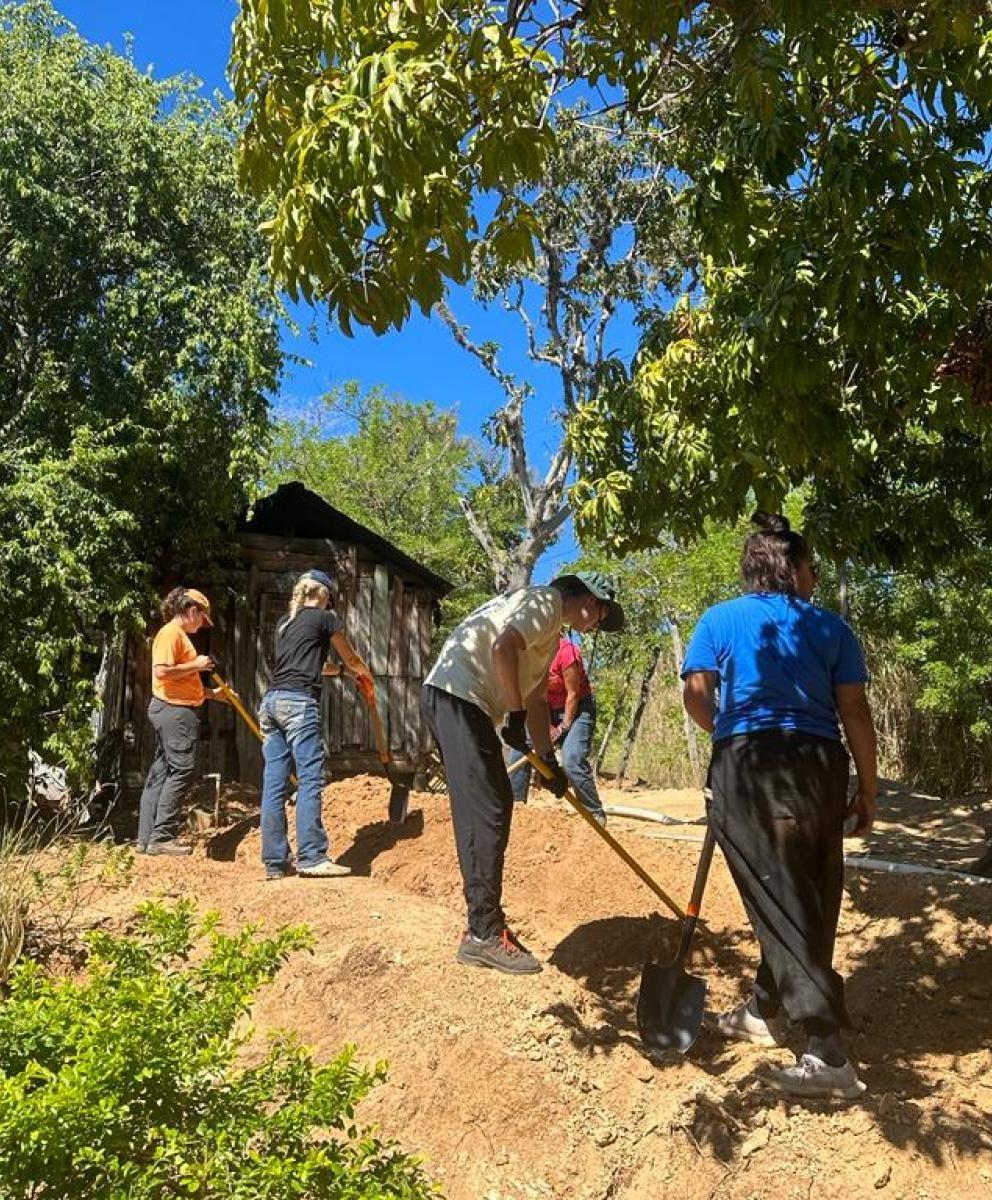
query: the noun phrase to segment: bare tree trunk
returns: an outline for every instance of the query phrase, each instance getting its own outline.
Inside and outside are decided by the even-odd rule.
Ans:
[[[661,658],[661,643],[652,649],[652,657],[642,679],[638,700],[631,718],[618,767],[617,778],[618,782],[625,778],[628,765],[650,694],[652,686]]]
[[[444,300],[434,308],[459,345],[479,361],[505,392],[506,403],[492,418],[499,431],[499,443],[508,451],[507,478],[513,480],[519,493],[524,513],[524,537],[511,550],[497,546],[481,515],[474,511],[464,497],[460,502],[471,532],[490,559],[495,586],[499,591],[510,592],[529,585],[536,562],[544,551],[553,544],[570,514],[566,493],[572,455],[563,427],[549,465],[542,479],[533,473],[529,460],[525,437],[524,404],[533,393],[531,385],[518,379],[499,366],[497,347],[488,343],[476,344],[469,336],[467,327],[460,324]],[[559,364],[562,375],[566,412],[575,406],[571,379],[577,368],[563,362]],[[534,345],[532,357],[541,358]]]
[[[839,599],[841,614],[845,621],[849,621],[850,617],[849,586],[847,564],[846,559],[839,567],[838,577]]]
[[[632,663],[626,673],[619,698],[596,753],[591,763],[594,773],[598,773],[600,763],[603,761],[609,743],[623,707],[623,698],[626,694],[632,679],[634,668]]]
[[[694,783],[698,787],[702,781],[701,760],[696,726],[682,705],[682,715],[689,760]],[[668,617],[672,642],[676,681],[680,680],[684,654],[684,648],[677,617]]]

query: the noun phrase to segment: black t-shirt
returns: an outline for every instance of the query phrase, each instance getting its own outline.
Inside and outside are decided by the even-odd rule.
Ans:
[[[289,622],[284,620],[277,628],[275,644],[275,667],[269,690],[300,692],[319,698],[322,667],[326,659],[332,636],[344,627],[335,611],[304,606]]]

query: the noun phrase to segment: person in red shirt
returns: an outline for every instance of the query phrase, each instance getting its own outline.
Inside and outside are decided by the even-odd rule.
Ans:
[[[575,793],[598,822],[605,826],[607,818],[600,798],[590,760],[596,724],[596,707],[591,687],[578,646],[567,637],[561,637],[548,674],[547,701],[551,715],[553,744],[559,747],[561,764]],[[515,801],[525,801],[530,781],[530,766],[519,768],[511,777]],[[521,757],[515,753],[510,760]]]

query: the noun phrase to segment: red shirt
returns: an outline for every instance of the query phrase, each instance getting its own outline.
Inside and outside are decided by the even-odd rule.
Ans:
[[[567,694],[564,678],[564,670],[573,665],[577,665],[580,673],[579,696],[580,700],[592,695],[592,690],[584,667],[579,649],[572,641],[561,637],[557,651],[549,669],[547,699],[550,709],[565,709]]]

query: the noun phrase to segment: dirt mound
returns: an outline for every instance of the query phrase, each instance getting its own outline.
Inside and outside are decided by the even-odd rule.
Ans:
[[[388,787],[380,780],[359,778],[328,788],[325,815],[335,854],[355,871],[355,879],[262,881],[256,823],[242,819],[188,860],[139,859],[127,893],[105,896],[106,913],[120,915],[151,894],[182,895],[222,912],[227,921],[308,922],[318,938],[313,953],[296,955],[256,1007],[257,1026],[292,1028],[324,1056],[353,1041],[366,1059],[388,1058],[391,1079],[368,1101],[363,1115],[424,1157],[450,1200],[521,1200],[553,1196],[575,1200],[736,1197],[769,1200],[832,1196],[973,1197],[992,1194],[992,954],[988,939],[992,886],[924,877],[850,875],[838,950],[857,1027],[849,1043],[871,1089],[858,1105],[840,1110],[783,1100],[763,1084],[762,1064],[791,1054],[725,1044],[705,1033],[687,1059],[646,1059],[636,1037],[633,1010],[641,963],[654,952],[673,952],[678,923],[653,909],[653,897],[580,820],[545,803],[517,809],[508,855],[505,902],[511,923],[547,964],[541,976],[518,979],[460,967],[452,961],[464,918],[446,798],[415,795],[409,820],[399,828],[386,822]],[[718,855],[711,878],[695,967],[708,975],[713,1004],[730,1004],[744,993],[756,952],[735,892]],[[697,846],[645,837],[635,827],[617,824],[618,835],[666,888],[684,899],[690,888]]]

